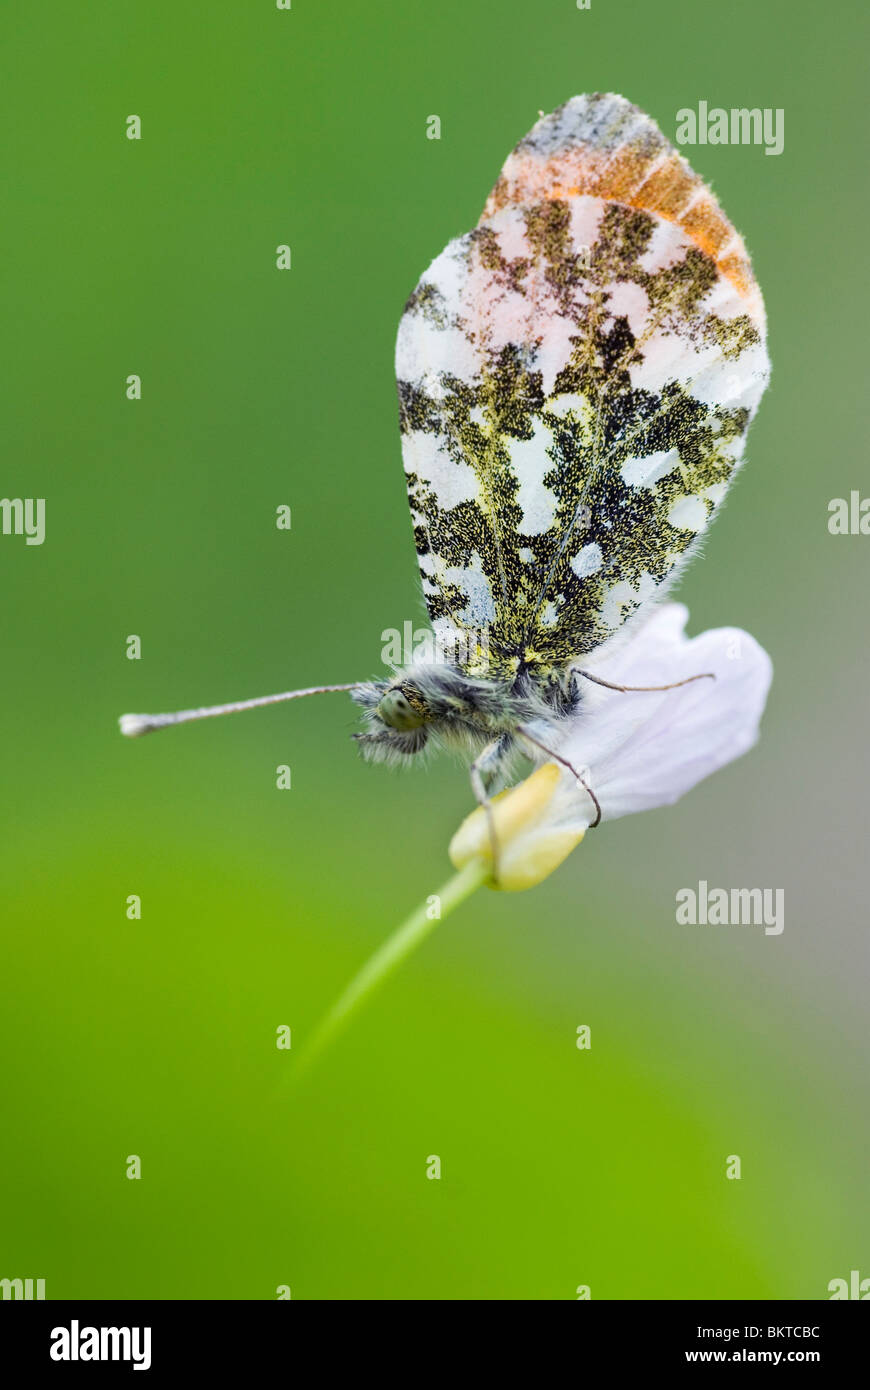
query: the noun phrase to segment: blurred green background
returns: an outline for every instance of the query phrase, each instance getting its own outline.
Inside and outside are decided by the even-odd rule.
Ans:
[[[865,601],[870,540],[827,533],[827,501],[867,485],[862,277],[867,208],[856,170],[856,133],[866,122],[866,10],[787,1],[684,2],[476,0],[177,4],[95,3],[8,8],[4,17],[4,495],[47,498],[46,544],[0,536],[4,741],[0,1277],[45,1277],[48,1297],[274,1299],[278,1284],[307,1299],[573,1299],[582,1283],[598,1298],[826,1298],[830,1279],[870,1273],[867,1190]],[[768,304],[774,372],[733,497],[681,589],[695,632],[724,623],[747,627],[771,652],[777,672],[760,747],[675,807],[603,827],[545,884],[527,895],[480,894],[435,933],[294,1098],[279,1089],[306,1035],[369,952],[449,871],[445,844],[471,802],[465,772],[449,762],[403,775],[362,764],[349,740],[355,713],[339,695],[127,743],[116,731],[119,712],[170,708],[380,674],[381,631],[423,618],[400,460],[391,354],[399,312],[420,274],[450,238],[472,227],[505,155],[542,110],[589,90],[619,90],[651,113],[672,138],[681,106],[784,107],[785,151],[709,146],[686,151],[746,236]],[[673,895],[703,877],[713,885],[785,888],[786,931],[677,926]],[[743,1179],[725,1181],[727,1155],[741,1155]],[[128,374],[142,375],[142,401],[125,399]],[[292,271],[275,269],[276,246],[292,246]],[[275,768],[292,766],[292,791],[275,789]],[[280,1024],[293,1028],[293,1052],[275,1049]],[[274,528],[280,503],[292,506],[292,531]],[[580,1023],[592,1026],[592,1051],[574,1047]],[[142,636],[142,660],[125,659],[130,633]],[[127,1155],[141,1155],[142,1180],[126,1179]],[[441,142],[425,138],[429,114],[442,118]],[[142,117],[142,141],[124,138],[132,113]],[[441,1156],[442,1180],[426,1180],[428,1155]],[[141,922],[124,915],[132,893],[142,895]]]

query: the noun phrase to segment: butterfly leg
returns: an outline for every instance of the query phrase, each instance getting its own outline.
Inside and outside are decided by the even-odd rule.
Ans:
[[[472,763],[469,770],[472,788],[476,799],[484,811],[487,821],[493,861],[493,878],[497,883],[499,874],[499,850],[491,799],[488,792],[487,781],[496,771],[505,750],[506,741],[503,735],[486,745],[479,755]]]
[[[714,673],[700,673],[679,681],[664,685],[648,686],[629,686],[612,683],[579,668],[571,668],[572,675],[581,676],[597,684],[610,689],[623,692],[639,691],[646,692],[663,691],[679,687],[703,678],[717,679]]]
[[[569,761],[540,741],[523,726],[517,726],[517,733],[567,769],[584,788],[588,794],[596,810],[596,817],[590,824],[590,828],[597,828],[603,815],[600,803],[594,791],[583,776]]]

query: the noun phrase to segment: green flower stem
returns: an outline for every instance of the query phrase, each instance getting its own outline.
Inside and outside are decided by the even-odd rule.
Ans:
[[[484,861],[476,859],[466,865],[439,891],[440,917],[431,917],[426,904],[421,905],[379,948],[355,977],[323,1020],[302,1052],[293,1070],[293,1080],[297,1081],[308,1072],[314,1062],[345,1030],[358,1010],[395,971],[422,943],[440,921],[461,904],[489,878],[491,872]]]

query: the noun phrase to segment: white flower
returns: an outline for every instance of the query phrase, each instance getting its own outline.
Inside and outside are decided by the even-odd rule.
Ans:
[[[631,686],[670,685],[708,671],[716,676],[660,692],[620,692],[582,681],[584,697],[580,712],[566,720],[556,742],[551,731],[540,737],[581,776],[596,795],[604,821],[675,802],[701,780],[747,751],[756,741],[772,675],[771,659],[750,635],[736,628],[714,629],[689,640],[684,632],[689,610],[673,602],[656,609],[620,648],[576,663],[611,684]],[[528,779],[493,800],[492,809],[498,849],[498,878],[492,885],[513,891],[533,886],[555,869],[582,838],[596,817],[596,807],[586,788],[568,770],[540,753],[536,760],[541,764]],[[492,864],[490,832],[484,811],[480,807],[465,820],[450,844],[451,861],[459,868],[476,858]]]

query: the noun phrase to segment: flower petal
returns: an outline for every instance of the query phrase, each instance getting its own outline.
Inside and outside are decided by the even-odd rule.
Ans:
[[[598,689],[572,720],[556,749],[590,780],[602,806],[603,818],[608,819],[672,803],[702,779],[747,751],[755,743],[772,676],[772,666],[768,655],[749,634],[734,628],[715,629],[689,640],[683,632],[689,613],[683,604],[668,604],[655,611],[625,644],[606,659],[588,663],[592,673],[620,685],[667,685],[707,671],[717,677],[661,692],[622,692]],[[588,824],[594,817],[587,795],[581,786],[574,789],[580,815]]]
[[[771,659],[750,635],[734,627],[712,630],[690,640],[684,633],[689,611],[680,603],[662,606],[626,640],[590,658],[590,673],[619,686],[673,686],[667,690],[615,691],[585,681],[581,708],[560,724],[560,737],[553,743],[553,726],[547,727],[549,745],[576,770],[577,778],[541,750],[538,769],[521,783],[492,800],[491,809],[498,851],[498,873],[491,886],[515,891],[534,886],[553,871],[582,839],[597,812],[588,787],[595,791],[605,820],[673,803],[698,782],[749,749],[756,740],[772,676]],[[474,859],[493,865],[490,823],[480,807],[465,820],[450,844],[450,857],[459,869]],[[708,672],[714,677],[675,684]]]

